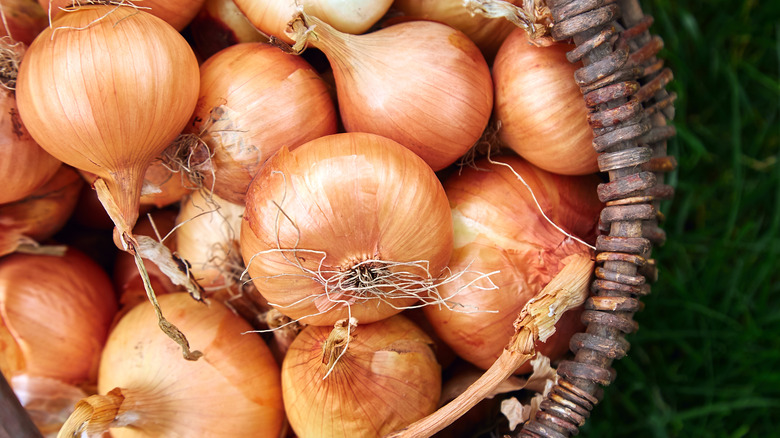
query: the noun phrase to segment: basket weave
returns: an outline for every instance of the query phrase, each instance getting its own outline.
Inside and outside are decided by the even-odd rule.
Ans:
[[[650,258],[653,246],[662,245],[666,236],[657,223],[663,218],[658,209],[660,201],[673,197],[674,189],[664,183],[664,173],[676,168],[676,159],[667,155],[667,140],[675,135],[675,128],[666,123],[673,118],[675,94],[666,92],[665,87],[672,79],[672,72],[655,56],[664,44],[660,38],[649,33],[652,17],[645,16],[637,0],[549,0],[554,20],[553,37],[557,40],[572,39],[577,47],[566,55],[570,62],[582,61],[584,66],[575,72],[575,77],[590,111],[589,121],[594,133],[594,147],[598,153],[599,169],[609,175],[609,182],[598,186],[598,196],[606,205],[600,216],[600,225],[604,234],[597,241],[597,264],[592,290],[593,296],[586,301],[583,322],[588,325],[586,331],[572,337],[570,347],[575,354],[574,360],[562,362],[558,367],[558,382],[541,405],[535,419],[526,424],[515,436],[555,438],[576,435],[603,392],[602,386],[610,384],[616,377],[610,363],[625,356],[629,346],[624,336],[638,329],[632,315],[643,307],[639,298],[651,292],[648,282],[656,281],[657,273],[654,261]]]

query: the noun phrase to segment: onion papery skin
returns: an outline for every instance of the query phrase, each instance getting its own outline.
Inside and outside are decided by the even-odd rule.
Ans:
[[[20,118],[15,93],[0,87],[0,128],[0,181],[3,181],[3,189],[0,193],[0,205],[20,200],[28,196],[34,191],[53,177],[61,165],[61,161],[57,159],[40,147],[31,136]]]
[[[577,256],[592,257],[591,249],[556,230],[540,213],[528,190],[508,168],[483,159],[475,163],[475,168],[466,168],[460,175],[454,174],[443,183],[451,205],[455,232],[454,252],[448,267],[455,272],[467,267],[477,272],[487,273],[499,271],[489,277],[497,289],[481,290],[474,287],[457,292],[464,282],[473,279],[465,276],[450,284],[439,286],[439,294],[465,306],[462,311],[431,307],[423,309],[436,332],[459,356],[485,370],[496,360],[514,333],[513,323],[527,301],[537,295],[568,261],[566,257]],[[592,244],[597,234],[599,213],[602,206],[595,193],[599,179],[595,175],[581,176],[563,176],[546,172],[517,157],[503,156],[494,160],[508,164],[530,185],[544,212],[553,222],[571,234]],[[545,343],[537,343],[537,350],[550,357],[559,357],[567,351],[569,337],[581,328],[578,310],[565,313],[556,326],[556,334]],[[521,373],[531,370],[528,364],[517,371]],[[477,285],[487,288],[488,283],[481,279]]]
[[[366,31],[380,19],[384,16],[392,4],[392,0],[298,0],[307,14],[319,17],[340,31],[352,34],[360,34]],[[289,23],[296,13],[296,0],[234,0],[239,9],[243,12],[256,28],[268,35],[279,38],[288,43],[294,42],[285,32]]]
[[[189,24],[199,11],[205,0],[142,0],[135,4],[142,10],[163,20],[169,24],[178,31],[182,30]],[[61,8],[66,8],[78,3],[78,1],[70,0],[38,0],[39,3],[48,14],[50,8],[52,18],[55,19],[62,15],[67,15],[67,13],[63,14]]]
[[[406,16],[412,18],[434,20],[445,23],[465,33],[480,49],[488,62],[491,63],[504,39],[516,28],[514,24],[503,18],[488,18],[478,14],[472,15],[463,4],[463,0],[394,0],[393,8],[399,10]],[[519,0],[510,1],[510,3],[517,5]]]
[[[70,247],[63,256],[20,254],[8,255],[0,260],[0,315],[2,322],[0,332],[5,331],[14,342],[4,343],[0,361],[3,373],[9,379],[17,374],[55,379],[68,384],[95,384],[101,352],[108,333],[111,322],[117,309],[116,299],[108,275],[92,259]]]
[[[343,355],[336,363],[328,376],[329,365],[323,357],[323,346],[333,328],[312,326],[305,328],[292,343],[282,364],[282,384],[285,407],[292,428],[299,437],[380,437],[404,427],[434,411],[439,400],[441,388],[441,371],[431,348],[431,341],[425,333],[404,316],[398,315],[370,324],[357,325]]]
[[[333,68],[341,117],[347,132],[369,132],[390,138],[405,146],[423,158],[433,170],[438,171],[455,162],[480,138],[489,120],[493,103],[493,86],[487,63],[476,45],[461,32],[441,23],[426,21],[403,22],[365,35],[353,36],[337,32],[311,19],[309,24],[315,24],[316,40],[310,40],[310,44],[320,49],[329,59]]]
[[[101,6],[81,6],[76,10],[62,15],[34,41],[28,50],[21,65],[17,85],[19,111],[33,138],[49,153],[71,166],[97,175],[104,180],[128,228],[136,222],[144,172],[153,158],[159,155],[183,129],[192,114],[197,99],[199,83],[198,65],[194,54],[184,38],[167,23],[147,13],[131,7]]]
[[[195,191],[183,201],[176,220],[177,226],[175,236],[177,254],[188,262],[190,266],[189,271],[203,289],[206,297],[222,302],[255,326],[264,322],[263,314],[269,310],[266,300],[257,292],[252,283],[241,277],[245,269],[240,249],[240,236],[242,219],[245,209],[245,204],[233,204],[205,191]]]
[[[223,265],[229,262],[233,251],[237,251],[240,237],[240,228],[245,205],[229,203],[215,195],[197,191],[188,196],[182,203],[176,221],[178,226],[175,234],[177,253],[189,262],[191,272],[201,286],[208,289],[223,288],[229,280],[225,278],[228,267]]]
[[[175,437],[278,437],[284,423],[279,367],[263,340],[256,334],[242,334],[252,328],[244,321],[218,302],[199,303],[184,293],[161,295],[158,301],[166,317],[186,334],[192,346],[204,354],[197,362],[182,359],[180,348],[158,329],[156,316],[150,303],[139,304],[120,320],[109,337],[101,359],[98,392],[104,394],[119,387],[124,398],[115,421],[128,427],[112,427],[110,431],[113,438],[158,436]]]
[[[129,309],[139,302],[148,300],[143,286],[143,280],[135,263],[134,255],[120,250],[116,256],[112,273],[112,280],[119,297],[122,309]],[[176,249],[176,241],[174,237],[168,235],[176,224],[177,211],[170,209],[163,210],[152,210],[140,219],[133,229],[134,235],[143,235],[158,240],[155,230],[159,233],[161,238],[165,238],[164,245],[173,253]],[[156,295],[175,292],[182,290],[154,263],[145,263],[145,268],[152,283]]]
[[[264,162],[282,146],[293,148],[310,140],[337,132],[337,113],[326,84],[303,58],[284,52],[279,48],[263,43],[245,43],[232,46],[209,58],[201,67],[201,91],[198,104],[188,131],[196,134],[207,144],[212,154],[211,161],[212,172],[204,172],[204,187],[224,199],[235,204],[243,204],[248,186]]]
[[[29,45],[40,32],[48,26],[48,17],[39,4],[34,0],[4,0],[0,5],[5,16],[5,20],[0,21],[0,37],[4,36],[8,36],[14,40]]]
[[[12,250],[20,243],[31,243],[25,241],[30,239],[35,242],[42,243],[53,236],[65,225],[75,208],[78,201],[81,189],[84,184],[80,175],[74,170],[67,166],[60,166],[58,171],[51,179],[25,199],[12,203],[0,205],[0,256],[8,254]]]
[[[233,0],[206,0],[201,9],[190,24],[190,28],[192,35],[193,45],[197,53],[202,59],[206,59],[224,48],[240,43],[267,41],[267,37],[256,29],[246,17],[238,8]]]
[[[496,57],[493,68],[493,78],[495,86],[495,116],[501,123],[499,134],[501,142],[535,165],[548,171],[566,175],[583,175],[598,172],[597,153],[593,147],[593,132],[587,121],[588,111],[579,88],[573,79],[575,70],[581,65],[569,63],[564,54],[575,46],[564,43],[558,43],[545,47],[538,47],[529,42],[527,33],[521,29],[516,29],[506,38]]]
[[[404,272],[415,278],[438,277],[446,265],[452,249],[452,223],[445,194],[435,174],[420,158],[392,140],[368,133],[341,133],[311,141],[292,151],[283,148],[269,160],[250,186],[241,234],[241,250],[250,275],[259,292],[283,314],[307,324],[330,325],[351,315],[364,324],[394,315],[417,301],[415,296],[387,298],[395,307],[377,297],[388,293],[387,285],[353,299],[348,292],[336,285],[324,286],[321,280],[332,281],[340,275],[353,272],[359,264],[366,263],[373,274],[384,273],[394,277]],[[416,266],[397,266],[392,263],[409,263],[424,260],[429,273]],[[340,299],[348,303],[334,303]]]

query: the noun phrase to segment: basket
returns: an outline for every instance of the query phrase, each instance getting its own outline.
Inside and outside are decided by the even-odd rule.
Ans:
[[[573,40],[576,47],[566,55],[571,63],[582,61],[584,66],[577,71],[574,78],[590,111],[588,120],[594,133],[593,146],[599,154],[599,169],[610,178],[598,188],[599,199],[606,204],[600,215],[601,234],[596,244],[597,252],[592,295],[586,302],[582,318],[587,330],[572,337],[570,347],[575,354],[572,360],[561,362],[558,367],[558,383],[549,391],[534,419],[525,424],[514,436],[555,438],[576,435],[604,393],[602,387],[610,384],[616,377],[612,362],[625,356],[630,346],[624,337],[638,328],[632,316],[644,306],[639,298],[650,293],[650,284],[657,279],[657,270],[651,255],[653,247],[664,244],[665,234],[658,224],[664,219],[659,210],[660,202],[673,197],[674,189],[664,183],[664,174],[676,168],[676,159],[667,155],[667,141],[677,133],[668,123],[673,117],[675,95],[664,88],[672,79],[672,73],[656,55],[663,46],[663,40],[649,33],[652,17],[644,15],[638,0],[548,0],[554,20],[552,35],[555,40]],[[22,407],[5,379],[0,377],[0,437],[35,437],[41,435]]]
[[[660,201],[670,199],[675,190],[664,182],[664,173],[676,168],[676,160],[667,154],[666,141],[675,135],[675,128],[666,123],[673,118],[675,94],[666,92],[665,87],[672,79],[672,71],[655,57],[664,44],[660,38],[649,33],[652,17],[644,15],[638,0],[559,0],[549,2],[555,22],[552,35],[556,39],[573,39],[577,47],[566,55],[572,63],[582,59],[584,66],[574,74],[590,112],[589,121],[594,132],[594,147],[599,153],[599,169],[609,175],[609,182],[598,187],[598,195],[606,205],[599,216],[603,234],[597,241],[597,265],[592,288],[593,296],[587,300],[583,320],[587,325],[587,330],[572,337],[570,344],[575,360],[562,362],[557,369],[559,380],[542,403],[535,419],[524,426],[517,436],[555,438],[576,435],[602,394],[602,387],[611,383],[616,377],[611,362],[626,355],[629,345],[624,336],[638,329],[632,315],[643,308],[639,297],[650,294],[650,284],[657,279],[656,265],[650,257],[653,246],[663,245],[666,236],[657,223],[664,218],[659,209]]]

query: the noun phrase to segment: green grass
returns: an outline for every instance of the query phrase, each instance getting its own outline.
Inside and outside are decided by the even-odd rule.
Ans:
[[[669,144],[671,153],[678,157],[679,169],[669,179],[678,188],[674,200],[665,204],[667,243],[653,252],[660,266],[660,277],[651,296],[645,298],[646,309],[635,317],[641,329],[628,338],[633,345],[627,357],[613,364],[619,375],[581,432],[587,437],[780,437],[776,420],[780,418],[780,168],[780,1],[744,1],[642,0],[643,9],[656,18],[653,32],[662,36],[667,46],[662,54],[676,75],[670,89],[678,94],[675,123],[679,135]]]

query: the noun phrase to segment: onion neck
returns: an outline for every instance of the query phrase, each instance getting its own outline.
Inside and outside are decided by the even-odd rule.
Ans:
[[[352,46],[349,42],[353,35],[347,34],[339,31],[322,20],[316,17],[300,12],[300,15],[291,21],[290,26],[292,29],[290,36],[295,42],[293,49],[296,53],[302,52],[308,44],[322,51],[330,61],[340,64],[346,64],[346,59],[351,59],[350,54]]]
[[[335,366],[340,358],[345,354],[349,343],[353,339],[352,332],[357,328],[357,320],[351,317],[348,321],[347,319],[337,321],[329,335],[322,346],[322,363],[328,368],[328,375]]]
[[[126,251],[129,249],[126,239],[133,236],[132,230],[138,218],[138,214],[144,173],[143,169],[126,168],[110,174],[106,177],[100,177],[93,183],[99,199],[115,226],[115,243],[121,249]]]

